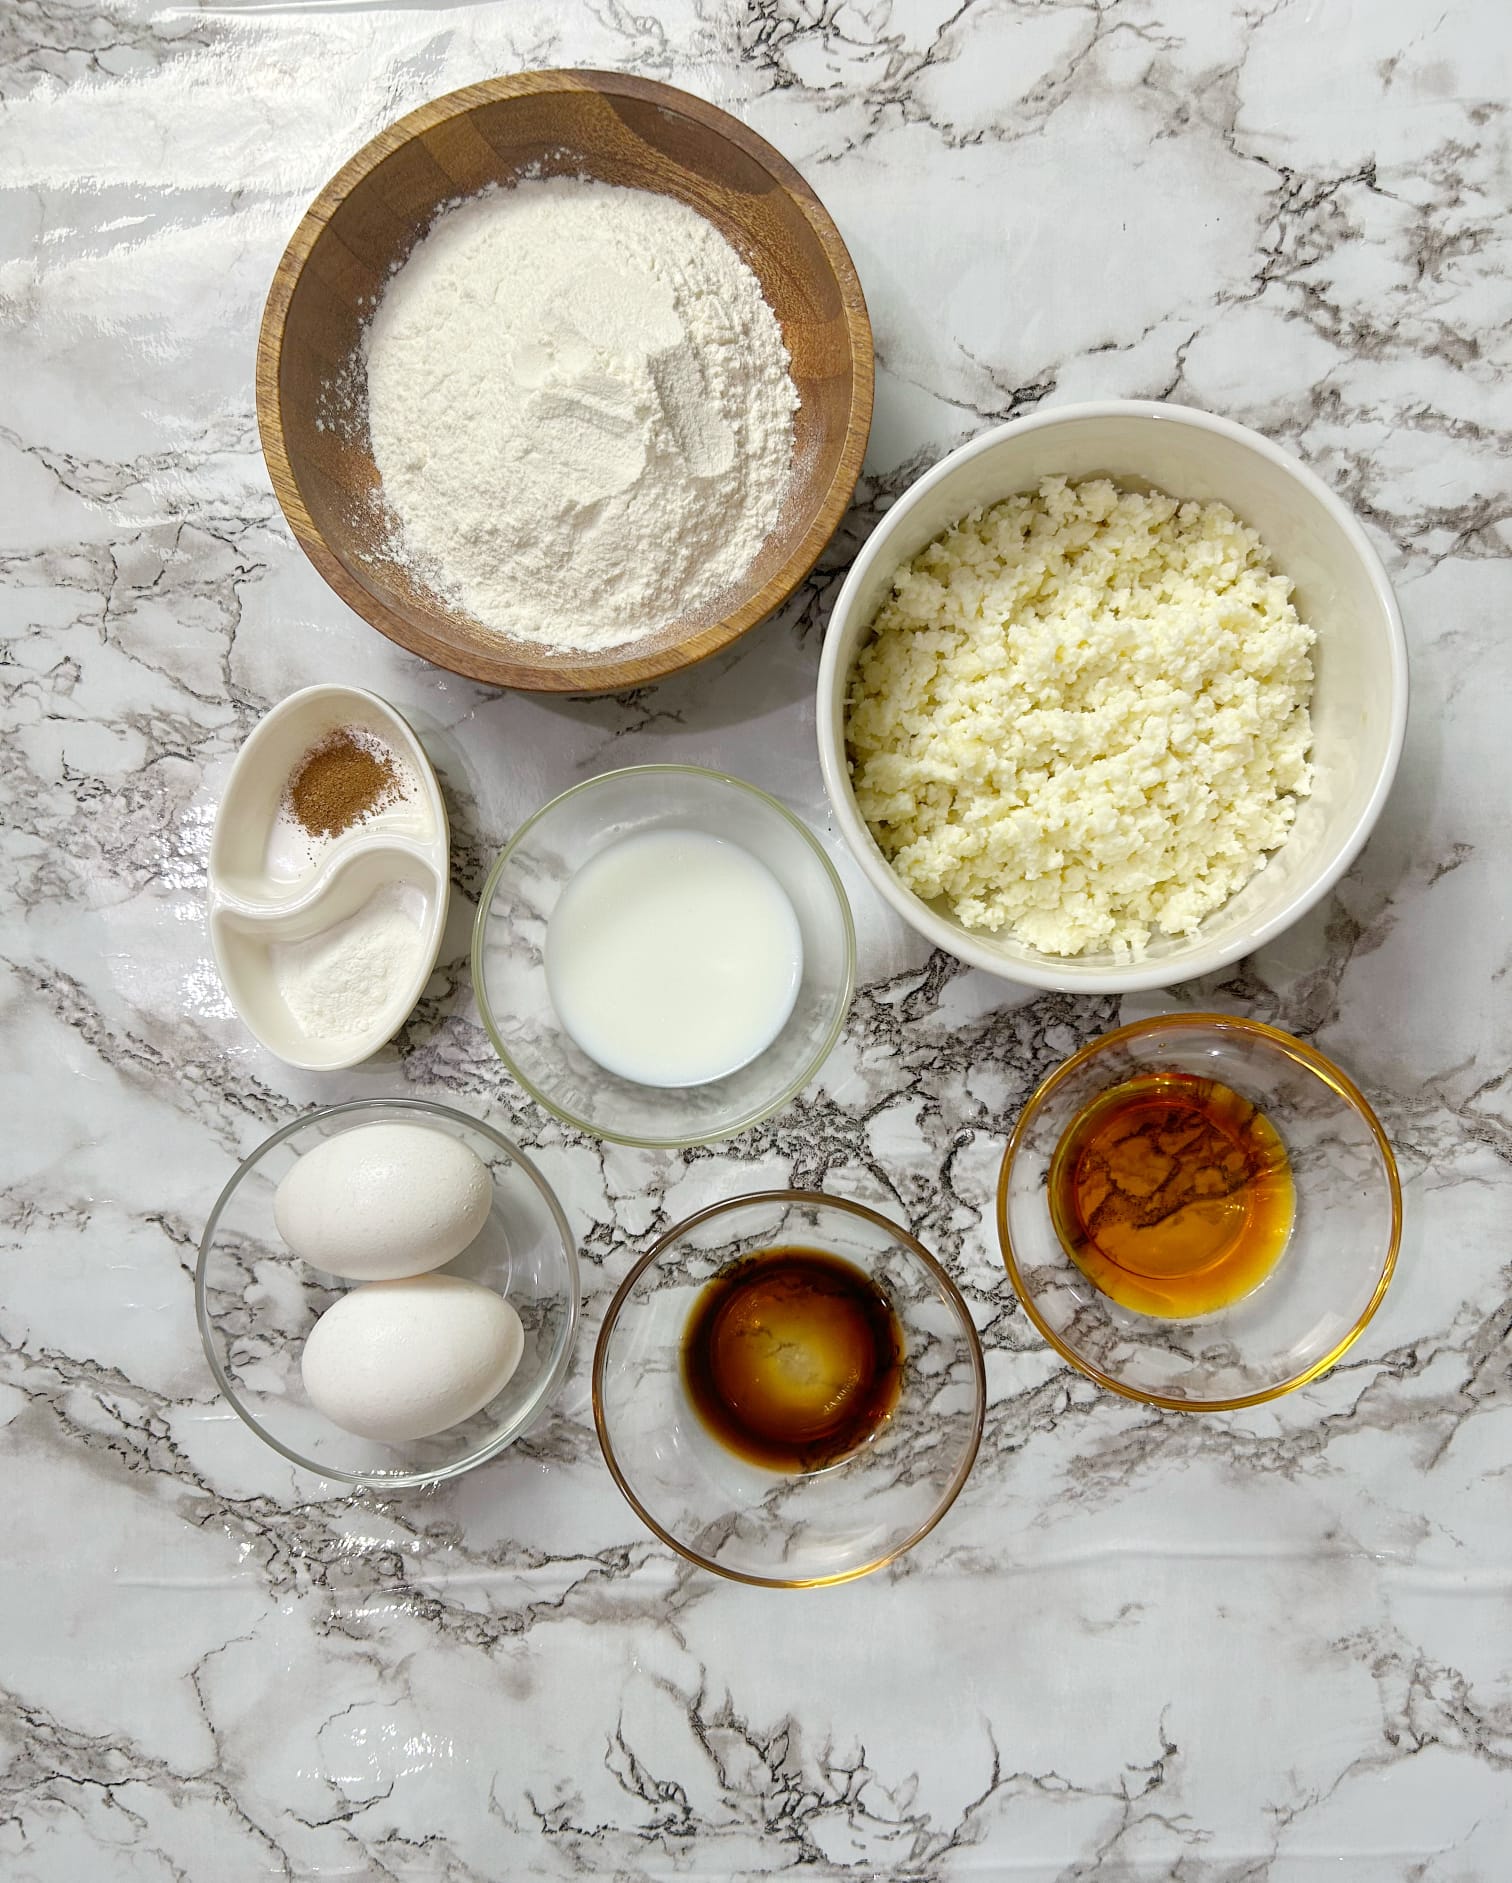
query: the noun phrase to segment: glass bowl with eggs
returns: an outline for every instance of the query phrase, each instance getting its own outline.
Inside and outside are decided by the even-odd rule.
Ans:
[[[1172,1411],[1225,1411],[1274,1399],[1318,1377],[1341,1358],[1378,1310],[1395,1268],[1403,1207],[1394,1157],[1378,1119],[1352,1080],[1315,1048],[1263,1023],[1221,1014],[1181,1013],[1132,1023],[1089,1043],[1048,1076],[1024,1106],[1003,1159],[998,1194],[998,1232],[1009,1277],[1032,1323],[1064,1358],[1103,1387]]]
[[[923,1538],[951,1507],[973,1466],[983,1429],[986,1380],[980,1343],[966,1302],[938,1260],[907,1230],[861,1204],[817,1193],[773,1190],[715,1203],[669,1231],[630,1269],[604,1316],[593,1363],[593,1404],[602,1451],[618,1486],[648,1526],[692,1563],[737,1581],[772,1588],[809,1587],[850,1580],[885,1566]]]
[[[712,1142],[742,1131],[779,1109],[817,1073],[839,1035],[854,990],[855,946],[851,912],[838,876],[816,838],[776,799],[746,782],[700,767],[655,763],[602,774],[562,793],[524,823],[498,857],[480,899],[472,946],[472,979],[486,1029],[505,1066],[538,1102],[568,1123],[606,1139],[655,1149]]]
[[[449,1107],[417,1099],[375,1099],[319,1108],[277,1131],[240,1164],[214,1205],[202,1237],[196,1273],[196,1312],[210,1369],[233,1409],[266,1443],[295,1465],[340,1483],[396,1489],[444,1481],[493,1457],[529,1429],[549,1404],[567,1373],[577,1329],[580,1297],[575,1249],[561,1207],[531,1161],[494,1129]]]

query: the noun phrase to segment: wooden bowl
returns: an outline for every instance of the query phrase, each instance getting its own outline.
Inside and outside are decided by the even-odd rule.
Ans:
[[[602,693],[638,686],[701,660],[730,643],[780,605],[806,576],[838,524],[853,493],[869,431],[873,385],[872,339],[862,291],[844,243],[821,204],[794,167],[736,119],[681,91],[632,76],[592,71],[543,71],[492,79],[430,102],[389,127],[356,154],[314,200],[288,244],[270,288],[257,349],[257,409],[263,449],[276,495],[297,541],[338,596],[392,640],[446,669],[492,684],[551,692]],[[755,273],[781,325],[799,395],[792,480],[775,528],[719,618],[689,617],[608,653],[562,652],[490,631],[433,593],[384,549],[377,474],[363,426],[321,426],[334,386],[351,385],[362,328],[387,278],[448,202],[525,174],[582,176],[674,196],[712,221]]]

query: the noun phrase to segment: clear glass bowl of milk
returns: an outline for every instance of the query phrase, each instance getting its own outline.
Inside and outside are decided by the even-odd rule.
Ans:
[[[524,824],[498,858],[482,894],[473,938],[472,971],[480,1012],[497,1051],[521,1085],[554,1114],[602,1138],[650,1146],[679,1146],[732,1136],[781,1107],[814,1076],[838,1037],[853,991],[855,950],[851,913],[838,876],[814,835],[775,798],[740,780],[694,766],[646,765],[603,774],[556,797]]]

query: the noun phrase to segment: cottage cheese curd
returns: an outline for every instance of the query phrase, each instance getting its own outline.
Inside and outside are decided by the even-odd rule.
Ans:
[[[1103,951],[1138,959],[1155,932],[1185,936],[1242,885],[1284,839],[1310,783],[1311,629],[1301,622],[1261,540],[1223,505],[1054,478],[954,524],[898,573],[851,676],[846,734],[858,808],[901,881],[924,900],[943,899],[967,928],[1003,933],[1054,956]]]

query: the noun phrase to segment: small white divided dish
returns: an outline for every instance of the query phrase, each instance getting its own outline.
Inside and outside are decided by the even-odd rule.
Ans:
[[[1405,732],[1409,684],[1405,637],[1396,601],[1378,556],[1347,506],[1302,464],[1268,439],[1231,421],[1195,409],[1138,400],[1053,408],[987,431],[948,455],[909,490],[885,516],[848,573],[830,619],[820,666],[817,721],[821,766],[840,833],[877,892],[919,935],[970,965],[1026,986],[1085,993],[1125,993],[1168,986],[1226,966],[1277,935],[1325,896],[1357,856],[1382,810],[1397,768]],[[1109,952],[1057,958],[1012,939],[965,928],[944,902],[925,903],[891,869],[860,815],[852,788],[843,724],[851,670],[896,572],[953,522],[1014,493],[1033,490],[1048,475],[1083,480],[1104,475],[1132,489],[1158,488],[1178,498],[1222,502],[1260,535],[1279,572],[1293,580],[1296,611],[1317,633],[1312,719],[1314,783],[1286,839],[1253,878],[1188,937],[1156,936],[1142,961],[1120,961]]]
[[[405,721],[377,695],[338,685],[317,685],[291,695],[268,713],[245,742],[232,769],[213,828],[208,875],[209,936],[216,965],[232,1004],[255,1038],[286,1063],[309,1070],[334,1070],[357,1065],[389,1040],[412,1012],[436,964],[449,902],[449,828],[439,784],[420,742]],[[404,938],[401,967],[372,1011],[332,1032],[306,1025],[290,1003],[289,987],[310,972],[322,937],[371,910],[376,898],[393,934]],[[325,837],[306,835],[284,809],[290,780],[306,755],[343,728],[377,741],[393,754],[403,787],[397,797],[350,827]],[[373,976],[350,976],[358,988]]]

